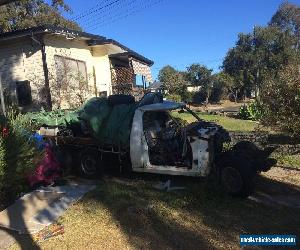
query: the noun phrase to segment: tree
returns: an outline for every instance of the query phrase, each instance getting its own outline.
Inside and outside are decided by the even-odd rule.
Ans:
[[[276,76],[269,75],[264,81],[264,87],[261,93],[261,101],[263,109],[263,115],[260,121],[265,125],[286,132],[294,134],[300,134],[300,84],[299,63],[294,64],[290,64],[286,66],[279,70]]]
[[[177,73],[177,70],[172,67],[173,66],[167,65],[165,66],[161,69],[160,70],[158,76],[159,81],[163,83],[165,83],[171,80],[169,79],[174,76],[173,75]]]
[[[28,28],[41,25],[51,25],[64,27],[76,30],[82,30],[76,22],[68,20],[62,16],[62,12],[69,12],[71,11],[68,5],[62,0],[52,0],[51,3],[47,3],[47,1],[41,0],[20,0],[0,7],[0,33],[7,32],[19,29]]]
[[[208,104],[213,85],[212,69],[208,69],[206,66],[199,64],[191,64],[187,69],[186,77],[189,82],[194,86],[201,86],[202,91],[205,93],[206,104]]]
[[[246,34],[239,34],[235,47],[229,50],[223,62],[223,67],[224,71],[233,77],[240,87],[239,91],[240,93],[244,92],[244,95],[248,95],[254,90],[256,98],[259,99],[259,93],[261,90],[265,78],[270,74],[276,75],[276,72],[281,69],[283,65],[286,65],[298,59],[299,57],[299,38],[297,37],[295,32],[297,25],[292,17],[288,23],[287,16],[292,16],[294,15],[285,15],[282,21],[279,16],[283,17],[283,14],[275,14],[272,19],[273,21],[266,27],[255,27],[252,33]],[[277,13],[281,13],[280,9]],[[291,23],[294,25],[287,25]]]
[[[219,95],[219,100],[223,97],[231,95],[235,97],[235,102],[237,99],[237,94],[236,96],[237,91],[239,88],[239,86],[236,86],[235,82],[233,77],[223,71],[220,72],[214,75],[214,85],[213,83],[214,88],[213,92],[214,92],[218,91],[220,96]]]
[[[231,76],[234,80],[233,86],[235,101],[238,99],[238,95],[243,96],[248,94],[255,88],[253,79],[254,74],[253,73],[255,65],[253,42],[253,34],[244,34],[242,33],[238,35],[238,39],[235,47],[230,49],[227,54],[223,62],[222,69],[223,67],[224,72]]]
[[[274,26],[278,27],[283,31],[287,31],[291,32],[296,36],[298,37],[298,41],[299,41],[300,35],[300,7],[296,5],[287,2],[282,3],[279,8],[276,12],[272,17],[270,22],[269,23],[270,26]]]
[[[181,101],[186,101],[187,97],[188,97],[187,88],[188,82],[186,81],[185,72],[181,72],[168,65],[162,68],[159,72],[158,78],[161,83],[162,81],[165,90],[166,90],[169,95],[176,95],[180,96]]]

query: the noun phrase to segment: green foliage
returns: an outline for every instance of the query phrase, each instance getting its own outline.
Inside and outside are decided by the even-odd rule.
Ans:
[[[177,73],[177,70],[172,67],[173,66],[167,65],[165,66],[161,69],[160,70],[158,76],[159,81],[163,83],[165,83],[169,82],[172,77]]]
[[[260,113],[255,106],[245,107],[241,109],[240,114],[243,118],[260,119],[265,125],[291,133],[300,133],[299,112],[299,77],[300,39],[300,7],[285,1],[279,8],[272,18],[268,26],[264,27],[255,27],[252,33],[246,34],[240,34],[235,47],[229,50],[224,60],[223,65],[224,72],[228,74],[234,79],[236,95],[249,95],[253,91],[260,104],[259,110],[263,110],[263,115],[259,114]],[[257,114],[262,117],[257,118]]]
[[[51,126],[65,126],[66,122],[77,121],[77,119],[78,115],[77,115],[76,111],[68,111],[59,109],[51,111],[45,111],[43,108],[40,112],[28,113],[25,115],[34,127],[37,128],[44,125]]]
[[[26,179],[36,166],[39,160],[41,155],[35,147],[34,142],[29,139],[31,126],[29,119],[25,116],[12,112],[9,113],[5,123],[1,125],[2,134],[0,136],[0,195],[1,199],[5,199],[12,200],[21,192],[25,191],[27,187],[27,183]],[[8,134],[3,133],[3,128],[8,128]]]
[[[264,87],[261,93],[261,101],[263,104],[264,114],[261,118],[261,122],[265,125],[286,132],[293,134],[300,134],[300,86],[299,63],[288,65],[279,71],[277,75],[273,76],[269,76],[264,82]]]
[[[50,1],[38,0],[22,0],[18,1],[15,1],[9,4],[0,7],[0,33],[42,25],[52,25],[57,26],[64,27],[77,30],[82,30],[76,22],[68,20],[63,16],[62,12],[69,12],[70,10],[69,6],[65,4],[64,0],[54,0]]]
[[[293,32],[297,37],[300,37],[300,7],[294,4],[287,2],[282,3],[279,8],[273,16],[269,24],[273,26],[281,27],[280,28],[281,30]]]
[[[173,96],[180,96],[180,101],[184,101],[189,97],[187,91],[188,82],[186,80],[185,76],[185,72],[181,72],[174,69],[173,67],[169,66],[165,66],[159,71],[159,75],[158,77],[160,82],[162,82],[164,87],[165,92],[172,97]]]
[[[213,81],[212,70],[207,68],[206,66],[199,64],[191,64],[187,69],[186,78],[192,86],[201,86],[202,92],[203,93],[205,93],[205,99],[206,105],[209,101],[209,100],[213,87]]]
[[[283,65],[286,65],[296,60],[300,57],[299,48],[299,29],[300,21],[299,17],[300,9],[298,6],[284,2],[273,16],[268,26],[264,27],[255,27],[251,33],[247,34],[239,34],[235,47],[229,50],[223,62],[223,68],[226,73],[233,77],[235,86],[233,88],[236,93],[236,96],[249,96],[251,92],[255,93],[257,98],[259,98],[259,94],[266,79],[271,75],[276,75]]]
[[[248,105],[243,105],[240,109],[238,113],[238,117],[245,120],[252,120],[257,121],[261,119],[263,115],[263,107],[256,101]]]
[[[201,90],[199,91],[198,91],[194,93],[193,94],[193,103],[198,104],[200,104],[205,103],[206,99],[206,92],[202,90]]]
[[[166,99],[169,100],[177,102],[181,102],[181,96],[176,94],[168,94],[167,96],[166,94]]]

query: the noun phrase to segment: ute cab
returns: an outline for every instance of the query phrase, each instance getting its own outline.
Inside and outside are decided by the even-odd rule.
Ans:
[[[143,172],[174,175],[197,176],[207,176],[211,171],[214,165],[215,157],[221,153],[223,143],[229,140],[229,135],[224,129],[216,124],[203,121],[183,103],[179,103],[168,101],[161,102],[142,106],[136,110],[133,119],[130,140],[130,155],[132,166],[132,170],[136,172]],[[188,125],[178,117],[178,113],[186,113],[192,115],[195,121]]]

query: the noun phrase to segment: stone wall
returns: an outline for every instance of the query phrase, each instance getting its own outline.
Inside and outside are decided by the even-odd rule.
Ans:
[[[230,134],[232,143],[234,144],[240,141],[250,141],[262,147],[268,147],[270,146],[278,148],[275,150],[278,152],[292,154],[300,154],[300,137],[294,137],[286,135],[274,134],[270,134],[266,132],[231,132]]]

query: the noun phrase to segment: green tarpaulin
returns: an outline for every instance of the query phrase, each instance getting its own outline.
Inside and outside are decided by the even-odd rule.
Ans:
[[[48,112],[42,112],[30,114],[32,120],[37,124],[41,126],[45,125],[48,126],[56,126],[67,127],[68,125],[78,123],[82,120],[86,121],[92,135],[100,144],[110,144],[124,146],[129,145],[130,134],[131,130],[133,116],[137,106],[135,103],[131,104],[109,105],[107,98],[94,97],[89,100],[79,109],[75,111],[66,111],[60,110]]]
[[[124,104],[112,106],[109,105],[106,98],[100,98],[94,97],[87,102],[82,108],[79,112],[79,117],[84,120],[87,121],[92,131],[94,137],[101,143],[105,143],[124,146],[129,145],[130,134],[131,130],[132,121],[135,110],[137,106],[136,104]]]

